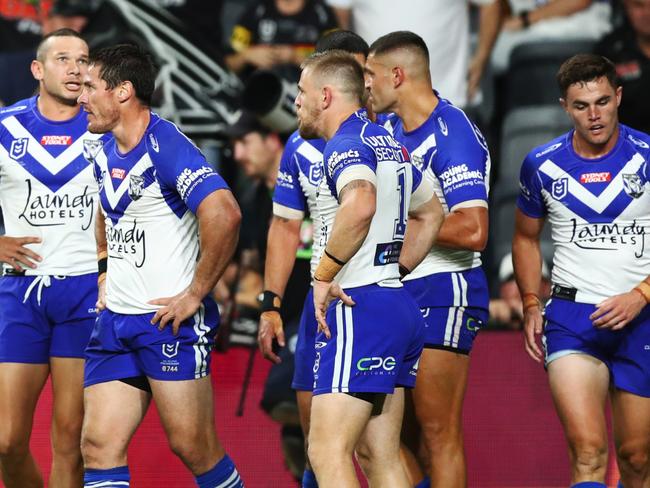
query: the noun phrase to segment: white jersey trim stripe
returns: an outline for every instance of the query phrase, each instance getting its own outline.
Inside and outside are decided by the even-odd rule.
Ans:
[[[304,212],[300,210],[295,209],[273,202],[273,215],[283,218],[291,220],[302,220],[304,216]]]
[[[321,152],[313,146],[307,142],[303,141],[296,150],[296,154],[297,153],[303,156],[307,159],[314,164],[322,164],[323,156]]]
[[[459,282],[461,290],[461,301],[460,305],[466,307],[468,306],[468,301],[467,297],[468,285],[466,280],[462,274],[458,273],[457,275]]]
[[[351,373],[352,365],[353,346],[354,336],[352,311],[351,307],[343,305],[345,324],[345,359],[343,371],[342,386],[341,392],[349,392],[349,382]]]
[[[337,329],[336,346],[336,350],[334,368],[332,379],[332,392],[339,392],[340,381],[343,358],[344,342],[344,337],[343,314],[342,307],[343,303],[339,302],[335,307],[336,311],[336,325]]]
[[[452,343],[452,347],[457,348],[459,340],[460,334],[463,324],[462,319],[463,321],[463,315],[466,307],[461,306],[456,309],[456,313],[454,329],[454,335]]]
[[[453,330],[454,316],[455,318],[454,308],[450,307],[448,310],[448,314],[447,321],[445,326],[444,345],[449,347],[451,340]]]
[[[453,290],[453,306],[457,307],[461,305],[461,298],[460,296],[461,292],[459,288],[459,284],[457,282],[457,273],[451,273],[451,277]]]

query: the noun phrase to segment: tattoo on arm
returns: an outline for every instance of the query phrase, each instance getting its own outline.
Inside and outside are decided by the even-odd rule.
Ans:
[[[354,189],[361,188],[366,188],[372,190],[370,191],[375,191],[375,187],[370,181],[366,180],[353,180],[346,184],[339,194],[339,202],[342,202],[345,197],[346,193]]]

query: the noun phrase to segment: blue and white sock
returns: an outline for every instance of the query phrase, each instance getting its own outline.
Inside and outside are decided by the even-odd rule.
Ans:
[[[414,487],[417,488],[429,488],[430,486],[430,478],[427,476],[425,476],[423,480]]]
[[[302,482],[302,488],[318,488],[318,485],[317,480],[313,471],[305,469],[303,473]]]
[[[603,483],[590,481],[586,481],[584,482],[580,482],[573,485],[569,488],[607,488],[607,485]]]
[[[84,476],[84,488],[122,488],[129,487],[130,477],[128,466],[122,466],[109,469],[85,469]]]
[[[205,473],[195,477],[196,484],[200,488],[243,488],[244,485],[234,464],[229,456],[225,455],[212,469]]]

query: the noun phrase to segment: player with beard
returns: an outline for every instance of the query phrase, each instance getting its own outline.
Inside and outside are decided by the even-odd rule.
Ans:
[[[82,437],[82,450],[85,467],[85,487],[130,485],[126,450],[153,397],[172,450],[193,473],[197,487],[204,488],[244,486],[234,464],[219,442],[215,430],[212,386],[209,375],[211,353],[219,321],[217,305],[209,295],[233,255],[238,236],[241,213],[228,187],[195,146],[177,127],[149,110],[156,72],[150,55],[137,46],[123,44],[94,52],[79,101],[88,114],[88,129],[94,133],[112,133],[86,152],[99,184],[101,209],[97,216],[97,245],[100,255],[108,254],[108,261],[100,271],[99,316],[86,351],[84,395],[86,409]]]
[[[399,460],[399,437],[403,408],[403,387],[413,387],[422,341],[422,320],[416,304],[399,282],[398,257],[413,267],[423,258],[434,240],[441,221],[441,209],[430,185],[410,162],[407,151],[383,129],[369,120],[362,107],[365,92],[362,67],[350,54],[338,51],[315,54],[304,63],[296,101],[300,135],[305,138],[323,137],[327,142],[323,154],[324,174],[321,179],[316,200],[320,215],[322,254],[314,274],[314,306],[319,328],[315,341],[314,383],[309,438],[309,456],[320,487],[359,487],[351,459],[358,444],[370,459],[366,473],[372,486],[408,487],[409,482]],[[406,218],[410,216],[409,231],[406,236]],[[333,197],[338,204],[329,205]]]

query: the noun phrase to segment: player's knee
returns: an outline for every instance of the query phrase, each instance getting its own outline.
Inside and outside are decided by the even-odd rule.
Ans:
[[[620,469],[628,473],[633,473],[639,475],[643,475],[649,472],[649,458],[647,446],[641,444],[623,443],[617,450],[617,456]]]
[[[80,444],[80,448],[85,467],[92,466],[103,465],[107,463],[119,463],[126,458],[126,444],[118,438],[110,435],[103,435],[86,430],[82,432]]]
[[[0,457],[5,459],[19,457],[26,455],[29,451],[29,435],[19,431],[12,429],[10,425],[5,425],[3,429],[0,430]]]
[[[190,468],[203,465],[209,460],[215,457],[214,449],[211,449],[209,439],[200,438],[185,434],[173,434],[169,436],[169,445],[172,452],[184,462]]]
[[[607,464],[607,446],[599,443],[590,443],[577,446],[573,446],[571,450],[573,454],[575,469],[579,472],[585,474],[595,473],[605,469]]]
[[[78,455],[80,451],[81,427],[81,423],[80,419],[60,419],[52,423],[52,449],[55,455],[60,455],[64,456],[73,455]]]
[[[443,446],[447,444],[461,439],[461,426],[459,422],[453,422],[448,419],[432,418],[420,418],[421,428],[428,445],[431,446]]]

